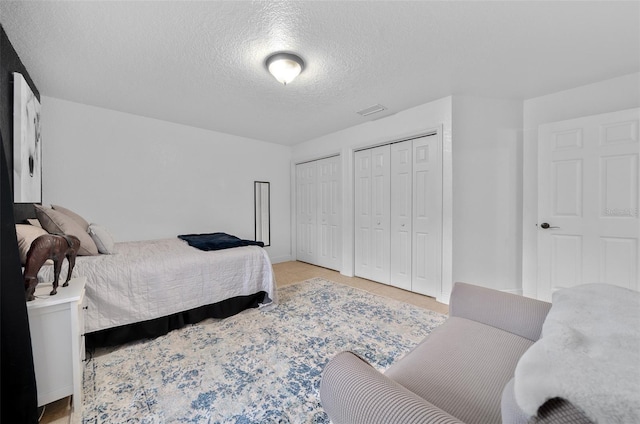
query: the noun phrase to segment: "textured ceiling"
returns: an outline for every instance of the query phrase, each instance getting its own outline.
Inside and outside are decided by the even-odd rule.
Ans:
[[[392,1],[362,2],[112,2],[71,2],[1,1],[0,22],[43,95],[272,142],[291,145],[452,94],[467,94],[498,98],[527,99],[640,70],[640,2],[481,2]],[[293,83],[283,87],[265,70],[264,61],[269,54],[282,49],[299,53],[308,67]],[[389,110],[367,117],[359,116],[356,111],[380,102]]]

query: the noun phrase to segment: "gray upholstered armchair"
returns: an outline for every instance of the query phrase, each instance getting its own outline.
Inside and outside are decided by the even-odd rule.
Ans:
[[[484,424],[527,421],[515,403],[511,381],[519,358],[540,336],[543,322],[550,308],[549,303],[462,283],[456,283],[451,296],[450,317],[444,324],[434,330],[422,343],[382,374],[351,352],[341,352],[328,363],[323,373],[320,391],[322,405],[334,424],[402,424],[435,423],[441,424],[470,423]],[[582,415],[569,404],[562,404],[562,413]],[[589,422],[588,420],[556,421],[556,413],[546,417],[552,422]]]

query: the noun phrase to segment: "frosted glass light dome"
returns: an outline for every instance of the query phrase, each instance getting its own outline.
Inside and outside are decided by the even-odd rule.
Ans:
[[[268,57],[266,61],[266,65],[270,73],[280,82],[285,85],[286,85],[292,81],[301,73],[304,68],[304,62],[299,56],[289,53],[277,53]]]

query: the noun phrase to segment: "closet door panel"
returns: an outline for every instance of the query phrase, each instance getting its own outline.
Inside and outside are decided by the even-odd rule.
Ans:
[[[372,214],[372,220],[371,227],[374,234],[372,247],[372,266],[373,272],[371,278],[372,280],[388,284],[390,279],[390,146],[386,145],[372,149],[371,153],[372,161],[372,188],[371,192]]]
[[[371,252],[369,248],[372,243],[371,192],[372,188],[371,161],[371,150],[355,151],[354,158],[355,163],[354,170],[355,183],[354,190],[355,200],[354,204],[355,214],[354,218],[355,234],[355,255],[354,259],[355,267],[355,275],[372,280],[373,273],[371,263]]]
[[[435,135],[413,140],[413,235],[412,258],[412,291],[432,296],[438,296],[441,282],[441,264],[442,186],[442,170],[439,137]]]
[[[412,246],[412,141],[391,144],[391,160],[390,221],[390,284],[406,290],[411,290],[412,258],[411,252]]]
[[[372,274],[370,258],[371,254],[369,250],[371,243],[371,150],[362,150],[354,153],[354,172],[355,182],[354,191],[355,199],[354,210],[355,214],[354,218],[355,236],[355,254],[354,258],[355,268],[355,275],[365,278],[371,278]]]
[[[298,260],[316,264],[317,250],[317,230],[316,223],[317,219],[316,210],[317,193],[316,174],[316,167],[314,162],[296,165],[296,185],[297,191],[296,195],[297,203],[297,252],[296,256]]]
[[[390,217],[389,207],[390,197],[390,148],[388,145],[356,152],[355,154],[355,275],[383,283],[389,283]]]
[[[318,238],[319,242],[318,257],[317,261],[318,265],[329,268],[339,270],[341,265],[341,221],[340,216],[341,208],[340,185],[340,157],[333,157],[317,161],[318,179],[319,183],[318,212],[319,213],[318,226],[319,233]]]

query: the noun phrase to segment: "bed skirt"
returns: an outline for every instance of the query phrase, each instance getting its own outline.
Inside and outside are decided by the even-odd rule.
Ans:
[[[194,324],[208,318],[214,318],[223,319],[239,313],[246,309],[259,307],[267,298],[267,294],[264,290],[252,295],[238,296],[212,304],[167,316],[150,320],[93,332],[85,335],[85,342],[87,349],[102,347],[114,346],[137,340],[156,337],[164,335],[173,330],[181,328],[187,325]]]

